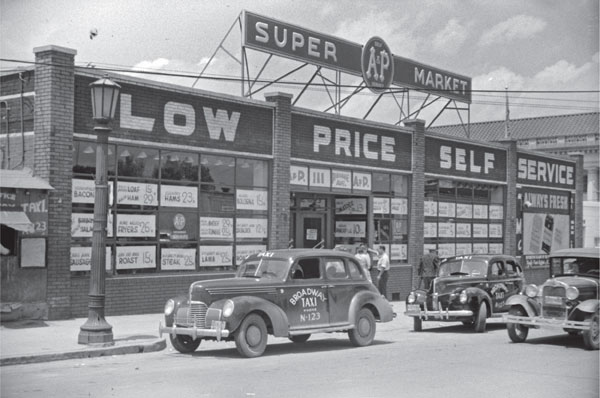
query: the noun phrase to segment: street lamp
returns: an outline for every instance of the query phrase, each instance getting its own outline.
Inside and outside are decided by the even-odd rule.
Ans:
[[[111,131],[110,123],[114,117],[121,87],[106,76],[90,84],[91,92],[93,118],[97,125],[93,127],[97,137],[96,160],[95,195],[92,244],[90,286],[88,308],[88,320],[81,326],[78,338],[78,344],[97,344],[110,345],[114,344],[113,338],[112,327],[104,318],[105,296],[106,233],[107,219],[108,189],[106,159],[108,144],[108,137]]]

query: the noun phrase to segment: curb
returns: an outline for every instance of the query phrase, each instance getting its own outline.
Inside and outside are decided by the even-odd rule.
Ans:
[[[20,356],[14,357],[0,358],[0,366],[5,366],[48,362],[62,360],[82,358],[93,358],[98,357],[131,354],[154,352],[160,351],[166,348],[166,338],[145,344],[133,344],[114,347],[115,346],[95,349],[87,349],[67,352],[46,354],[37,354]]]

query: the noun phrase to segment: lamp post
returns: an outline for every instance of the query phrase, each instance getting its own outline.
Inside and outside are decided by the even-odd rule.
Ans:
[[[114,344],[113,338],[112,327],[104,318],[105,296],[106,233],[107,219],[108,189],[106,159],[108,144],[108,137],[111,131],[110,123],[114,117],[120,90],[120,86],[112,81],[106,76],[90,84],[93,116],[96,123],[94,127],[97,137],[95,191],[95,199],[93,225],[90,284],[88,308],[88,320],[81,326],[78,338],[78,344],[95,344],[110,345]]]

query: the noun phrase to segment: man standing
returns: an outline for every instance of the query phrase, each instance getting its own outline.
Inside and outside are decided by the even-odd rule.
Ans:
[[[365,244],[361,243],[359,247],[357,248],[357,252],[355,255],[360,264],[364,269],[368,280],[372,283],[372,278],[370,274],[371,264],[371,260],[366,248]]]
[[[433,280],[437,275],[439,267],[440,261],[436,249],[430,249],[429,252],[422,257],[418,269],[418,274],[420,279],[419,283],[419,287],[428,290],[430,287]]]
[[[388,273],[390,266],[389,258],[386,252],[385,246],[381,245],[378,250],[379,256],[377,264],[378,276],[378,288],[380,292],[383,296],[387,298],[387,287]]]

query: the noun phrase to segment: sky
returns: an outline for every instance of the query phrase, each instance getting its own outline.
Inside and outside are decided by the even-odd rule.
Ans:
[[[337,37],[362,45],[375,35],[387,42],[393,54],[427,65],[471,78],[474,92],[469,114],[470,122],[505,120],[507,95],[511,119],[599,111],[599,0],[354,0],[350,1],[280,0],[229,1],[185,0],[160,1],[156,0],[0,0],[0,70],[4,73],[14,70],[25,62],[34,62],[33,48],[50,44],[76,49],[75,65],[129,71],[160,71],[184,76],[162,76],[134,73],[133,76],[241,96],[241,66],[234,58],[241,55],[241,35],[235,19],[245,10],[323,34]],[[377,97],[365,91],[351,100],[342,110],[343,115],[362,118]],[[296,105],[321,110],[332,104],[325,90],[320,86],[307,91]],[[398,118],[397,101],[388,95],[368,118],[391,123]],[[271,79],[281,76],[299,64],[295,61],[276,57],[268,63],[261,77]],[[434,125],[454,124],[467,117],[465,111],[445,110]],[[256,75],[269,55],[255,51],[248,51],[249,69]],[[425,109],[418,117],[429,123],[439,112],[444,100]],[[287,76],[285,81],[306,82],[314,69]],[[299,94],[298,86],[276,86],[268,90]],[[360,77],[342,76],[342,84],[352,87],[360,83]],[[425,98],[424,94],[411,91],[410,103],[417,104]],[[207,79],[215,76],[230,78],[234,81]],[[263,91],[253,99],[264,100]],[[204,69],[203,79],[195,80]]]

